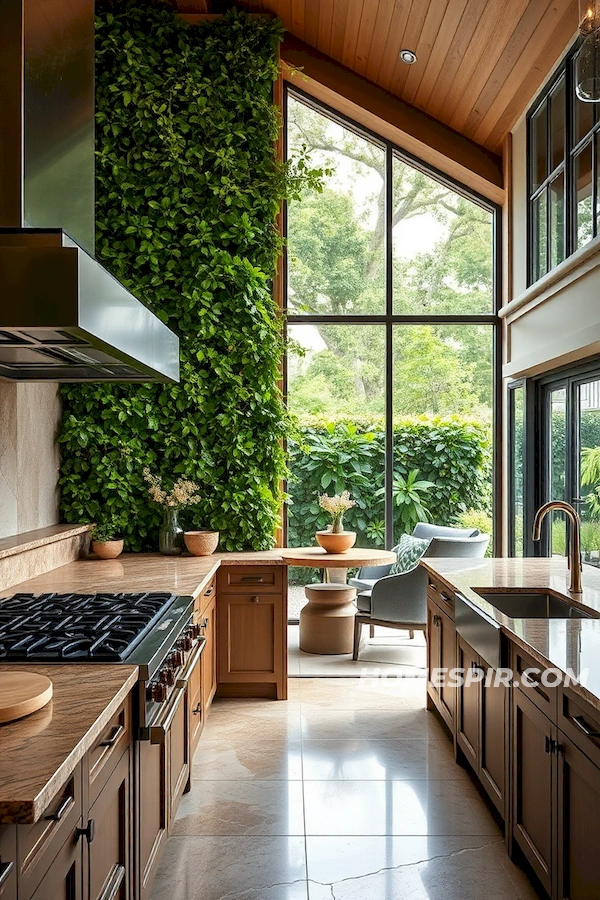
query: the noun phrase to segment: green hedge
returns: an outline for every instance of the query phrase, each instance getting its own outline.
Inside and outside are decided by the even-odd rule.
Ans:
[[[181,380],[179,385],[69,385],[62,387],[63,417],[61,432],[61,510],[64,520],[79,522],[114,517],[119,521],[129,550],[155,548],[160,514],[150,503],[141,471],[145,465],[168,481],[182,474],[199,483],[205,501],[185,514],[189,526],[219,529],[223,549],[272,547],[281,500],[279,484],[286,470],[281,445],[287,430],[285,411],[277,385],[282,348],[280,317],[271,296],[271,283],[281,242],[273,223],[282,198],[294,185],[293,175],[276,158],[274,147],[280,120],[272,99],[281,27],[275,19],[253,18],[235,10],[208,24],[190,28],[176,19],[168,2],[104,1],[97,4],[97,255],[107,268],[181,337]]]
[[[327,515],[318,507],[318,495],[326,491],[331,494],[348,488],[358,505],[345,514],[345,525],[358,533],[357,543],[363,546],[381,546],[383,542],[384,502],[381,493],[384,481],[385,432],[382,420],[347,419],[336,424],[315,420],[300,425],[296,439],[289,443],[290,461],[289,493],[291,498],[288,523],[290,545],[303,546],[313,543],[315,531],[328,525]],[[457,418],[419,418],[398,419],[394,424],[394,471],[404,476],[417,469],[420,477],[435,484],[425,498],[431,520],[440,524],[451,524],[464,520],[468,511],[473,510],[489,515],[491,511],[491,447],[489,429],[482,424]]]

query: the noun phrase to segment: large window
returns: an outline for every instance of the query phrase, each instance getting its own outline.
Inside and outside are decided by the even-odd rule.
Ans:
[[[600,210],[599,189],[600,115],[597,104],[585,103],[576,98],[574,82],[575,49],[565,60],[554,79],[534,105],[528,117],[527,155],[528,163],[529,227],[529,283],[533,283],[597,235],[600,227]]]
[[[359,504],[346,515],[347,526],[357,531],[360,546],[391,546],[420,518],[493,530],[493,448],[496,339],[498,209],[371,135],[295,90],[287,92],[287,155],[321,173],[320,184],[287,207],[287,318],[288,324],[287,397],[299,425],[297,438],[290,443],[288,543],[299,545],[314,542],[314,530],[322,525],[317,494],[348,489]]]

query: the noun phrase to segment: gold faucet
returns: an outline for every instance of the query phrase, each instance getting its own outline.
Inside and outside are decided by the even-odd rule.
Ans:
[[[568,558],[568,565],[571,575],[569,593],[576,594],[582,594],[582,567],[580,545],[580,521],[578,513],[571,505],[564,501],[548,501],[539,508],[535,516],[532,536],[534,541],[539,541],[541,536],[541,528],[542,522],[547,513],[554,510],[562,510],[572,523],[570,546]]]

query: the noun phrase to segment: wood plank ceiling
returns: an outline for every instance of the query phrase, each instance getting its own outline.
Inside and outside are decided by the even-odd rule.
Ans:
[[[577,2],[573,0],[237,0],[237,4],[258,12],[271,12],[279,16],[287,31],[396,96],[418,108],[496,154],[502,152],[504,138],[516,122],[575,33],[577,25]],[[208,0],[174,0],[182,12],[206,12]],[[410,67],[399,60],[399,51],[405,47],[417,53],[417,62]],[[217,0],[219,10],[228,4]]]

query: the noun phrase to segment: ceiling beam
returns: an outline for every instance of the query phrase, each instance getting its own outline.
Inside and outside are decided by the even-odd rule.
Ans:
[[[502,158],[489,151],[407,103],[401,100],[312,47],[288,33],[280,47],[284,79],[319,100],[392,142],[408,152],[498,204],[505,202]]]

